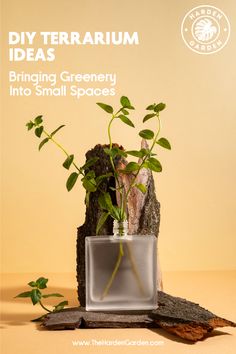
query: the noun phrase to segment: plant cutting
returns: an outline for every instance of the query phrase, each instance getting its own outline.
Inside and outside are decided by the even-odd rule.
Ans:
[[[128,277],[123,283],[129,283],[131,296],[127,302],[127,298],[119,305],[121,309],[126,308],[124,303],[135,303],[136,308],[149,308],[156,305],[156,292],[151,285],[155,278],[156,256],[153,252],[155,245],[155,238],[153,239],[151,248],[147,245],[146,254],[150,253],[154,263],[149,270],[152,276],[147,278],[148,284],[145,284],[145,276],[136,261],[140,258],[140,246],[145,252],[145,243],[141,243],[148,240],[138,235],[138,239],[128,236],[127,211],[127,204],[131,191],[136,188],[140,193],[146,194],[146,186],[138,181],[141,170],[146,169],[155,172],[162,172],[162,165],[156,157],[155,149],[158,145],[167,149],[171,149],[169,141],[165,138],[160,136],[160,112],[165,109],[165,103],[151,104],[146,108],[148,112],[143,119],[144,123],[152,119],[156,119],[157,127],[155,132],[149,129],[140,130],[139,134],[141,138],[150,142],[150,147],[146,146],[138,150],[125,150],[113,143],[111,133],[113,122],[118,120],[134,129],[134,125],[129,115],[134,109],[130,101],[125,95],[120,98],[120,107],[115,111],[113,107],[104,103],[96,104],[110,116],[107,129],[109,145],[104,146],[104,152],[108,157],[113,171],[102,175],[96,175],[93,169],[94,164],[99,163],[97,156],[90,159],[81,167],[75,162],[74,154],[70,154],[55,138],[55,134],[65,126],[61,125],[50,134],[45,130],[42,116],[38,116],[34,120],[27,123],[28,130],[34,129],[35,135],[39,138],[44,137],[39,144],[39,150],[50,141],[63,151],[66,156],[63,167],[67,169],[73,169],[67,180],[66,185],[68,191],[72,190],[80,175],[82,184],[86,191],[86,202],[89,206],[90,193],[99,192],[98,202],[101,210],[101,214],[96,227],[97,235],[109,216],[114,219],[114,236],[111,243],[100,236],[86,238],[87,266],[87,299],[97,298],[97,303],[113,302],[112,298],[112,291],[116,289],[119,281],[119,274],[122,274],[122,268],[129,267],[132,273],[132,279]],[[106,251],[111,255],[108,259],[104,253],[104,258],[111,263],[107,270],[99,276],[102,281],[100,286],[91,285],[95,278],[96,269],[91,269],[91,265],[97,263],[89,258],[96,253],[96,247],[100,248],[100,256],[106,248],[106,244],[110,245]],[[102,188],[103,181],[111,178],[115,179],[115,187],[109,188],[117,194],[117,202],[113,202],[109,191]],[[139,158],[138,162],[132,161],[117,164],[117,161],[122,161],[129,156]],[[139,293],[138,297],[142,297],[140,304],[136,304],[132,296],[136,297],[136,287]],[[125,185],[121,180],[124,175],[129,176],[129,186]],[[89,299],[87,309],[94,309],[93,305]],[[89,293],[91,288],[96,289],[96,295]],[[100,268],[104,268],[105,264],[100,264]],[[150,243],[152,238],[147,238]]]
[[[42,290],[47,288],[48,279],[43,277],[39,277],[36,281],[31,281],[27,284],[29,285],[31,289],[30,291],[26,291],[15,296],[15,298],[30,298],[32,302],[33,305],[39,304],[46,312],[47,313],[43,315],[36,319],[32,320],[34,322],[43,320],[48,313],[53,313],[61,311],[69,303],[66,300],[61,302],[56,305],[54,305],[53,310],[48,309],[43,303],[43,299],[47,298],[56,297],[62,297],[64,296],[59,293],[55,293],[45,294]]]

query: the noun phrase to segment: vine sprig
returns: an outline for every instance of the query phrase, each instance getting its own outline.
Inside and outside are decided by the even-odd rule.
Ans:
[[[66,300],[61,302],[56,305],[54,305],[52,310],[48,309],[43,303],[43,299],[51,297],[65,297],[59,293],[55,293],[45,294],[40,290],[42,290],[47,288],[48,279],[43,277],[39,277],[36,281],[30,281],[28,284],[32,289],[28,291],[18,294],[15,298],[30,298],[32,302],[33,305],[39,304],[47,313],[31,321],[34,321],[32,322],[43,320],[43,319],[47,314],[48,313],[52,313],[61,311],[67,304],[68,306],[68,301]]]
[[[33,121],[29,121],[26,125],[29,131],[34,128],[35,135],[40,139],[44,134],[46,137],[40,143],[38,147],[39,151],[41,150],[44,145],[50,141],[56,145],[66,156],[66,160],[62,164],[63,167],[68,170],[73,166],[76,170],[70,174],[66,182],[66,187],[68,191],[71,191],[77,181],[80,174],[82,177],[81,179],[83,187],[86,189],[87,194],[86,199],[88,202],[90,192],[95,192],[99,187],[103,179],[107,178],[108,175],[99,176],[99,178],[95,178],[95,174],[93,170],[88,171],[88,168],[94,165],[99,158],[95,157],[88,159],[84,165],[80,167],[78,165],[75,161],[74,154],[69,154],[66,150],[55,138],[55,134],[59,132],[65,125],[61,125],[51,133],[48,133],[45,129],[43,123],[43,116],[39,114]]]

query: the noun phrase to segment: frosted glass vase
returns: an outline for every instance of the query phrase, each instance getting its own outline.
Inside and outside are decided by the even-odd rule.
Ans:
[[[133,310],[157,309],[157,250],[156,237],[153,235],[127,235],[128,223],[114,221],[113,236],[89,236],[85,238],[86,260],[86,311]]]

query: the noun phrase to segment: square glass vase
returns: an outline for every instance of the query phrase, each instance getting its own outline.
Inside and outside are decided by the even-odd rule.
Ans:
[[[85,240],[86,258],[86,311],[133,310],[148,310],[157,308],[157,241],[155,235],[126,235],[124,236],[87,236]]]

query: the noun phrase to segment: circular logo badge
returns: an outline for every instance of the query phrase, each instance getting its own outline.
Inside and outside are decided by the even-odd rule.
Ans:
[[[219,9],[213,6],[205,5],[201,5],[190,10],[185,16],[182,22],[181,29],[181,34],[184,41],[187,46],[193,51],[199,54],[212,54],[217,52],[221,50],[227,43],[230,36],[230,24],[228,19],[224,13]]]

